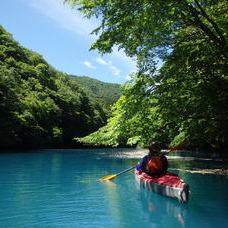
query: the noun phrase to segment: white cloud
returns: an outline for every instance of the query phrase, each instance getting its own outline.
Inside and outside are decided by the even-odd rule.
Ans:
[[[83,17],[80,12],[75,9],[73,9],[68,5],[63,3],[63,0],[23,0],[28,4],[42,13],[47,17],[58,23],[57,24],[61,27],[79,35],[85,36],[88,37],[92,30],[96,28],[98,24],[96,24],[94,20],[92,23],[87,19],[83,18]]]
[[[96,60],[99,64],[106,65],[109,63],[107,62],[103,59],[99,57],[100,58],[96,58]]]
[[[106,65],[112,72],[115,76],[119,76],[121,71],[121,70],[117,68],[117,67],[113,65],[112,61],[107,61],[102,58],[99,57],[95,59],[96,61],[97,62],[102,65]]]
[[[83,64],[84,65],[89,68],[94,69],[96,69],[96,67],[92,65],[92,63],[88,61],[84,61]]]
[[[115,76],[119,76],[119,75],[121,71],[121,70],[116,67],[112,65],[111,67],[110,65],[110,68]]]

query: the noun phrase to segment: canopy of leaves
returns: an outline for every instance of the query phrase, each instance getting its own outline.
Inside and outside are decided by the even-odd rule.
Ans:
[[[117,1],[65,0],[75,6],[76,4],[87,17],[95,16],[101,18],[101,25],[94,32],[100,35],[91,48],[96,48],[102,53],[110,52],[115,45],[125,50],[126,54],[137,58],[139,71],[134,75],[132,80],[126,84],[125,91],[120,99],[116,104],[113,111],[113,117],[108,120],[108,124],[94,133],[79,140],[95,143],[105,143],[113,145],[126,144],[145,144],[152,140],[156,140],[164,144],[175,144],[185,140],[190,141],[190,146],[201,148],[212,148],[223,151],[228,145],[228,54],[228,2],[224,0],[157,0]],[[158,70],[156,64],[158,58],[162,59],[164,65]]]
[[[88,18],[94,16],[102,20],[101,25],[92,32],[99,36],[96,42],[92,45],[92,49],[96,48],[102,53],[112,52],[113,46],[118,45],[119,49],[124,49],[127,55],[136,57],[141,70],[146,71],[152,71],[154,63],[153,58],[158,56],[162,58],[166,57],[177,43],[176,34],[184,28],[191,27],[204,34],[206,40],[213,43],[214,47],[220,50],[221,54],[227,57],[228,49],[226,40],[227,36],[227,0],[136,0],[113,0],[109,1],[99,0],[64,0],[73,6],[77,6]]]
[[[102,126],[106,123],[106,114],[103,109],[98,103],[91,101],[77,83],[71,80],[69,76],[55,70],[38,54],[21,46],[14,40],[10,34],[6,32],[2,26],[0,26],[0,133],[1,143],[0,147],[43,147],[76,146],[76,142],[72,140],[74,136],[81,137],[87,135]]]

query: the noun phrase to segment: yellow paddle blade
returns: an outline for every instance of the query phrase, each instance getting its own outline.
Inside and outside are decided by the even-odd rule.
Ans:
[[[116,177],[118,175],[115,174],[113,175],[109,175],[101,178],[98,180],[105,181],[110,180]]]

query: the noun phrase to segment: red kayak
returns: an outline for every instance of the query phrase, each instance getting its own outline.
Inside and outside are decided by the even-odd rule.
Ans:
[[[189,190],[189,185],[185,183],[184,182],[178,175],[167,172],[165,175],[155,176],[151,176],[143,172],[140,172],[135,169],[135,176],[140,185],[149,190],[156,193],[169,197],[176,199],[180,202],[188,202]]]

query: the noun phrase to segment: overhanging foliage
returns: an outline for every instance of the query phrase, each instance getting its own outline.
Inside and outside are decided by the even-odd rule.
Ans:
[[[71,0],[65,0],[78,8],[88,17],[94,16],[102,19],[101,24],[94,32],[99,35],[97,41],[92,45],[92,49],[96,48],[102,53],[111,52],[115,45],[124,50],[128,56],[136,57],[139,71],[134,75],[133,80],[126,85],[124,94],[116,104],[113,113],[113,117],[108,121],[108,125],[97,132],[82,139],[80,141],[116,145],[124,143],[133,144],[145,144],[152,140],[157,140],[163,143],[178,143],[182,140],[189,140],[194,147],[223,149],[227,146],[228,138],[228,65],[228,43],[227,39],[228,23],[228,2],[224,0],[157,0],[149,1],[139,0],[135,1]],[[157,58],[163,59],[163,65],[159,72],[157,69]]]

